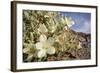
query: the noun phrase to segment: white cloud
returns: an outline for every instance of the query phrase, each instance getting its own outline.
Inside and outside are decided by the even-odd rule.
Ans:
[[[91,23],[88,21],[83,22],[85,23],[78,25],[81,27],[75,29],[75,31],[79,32],[90,33],[91,31]],[[82,26],[80,26],[80,25],[81,25]]]
[[[90,22],[86,21],[85,21],[82,26],[82,27],[78,29],[82,32],[89,33],[91,32],[91,27]]]

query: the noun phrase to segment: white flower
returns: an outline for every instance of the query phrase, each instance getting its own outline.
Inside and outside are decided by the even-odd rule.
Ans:
[[[61,22],[65,25],[66,23],[68,27],[70,27],[76,23],[71,19],[73,18],[69,17],[64,17],[66,18],[61,18]]]
[[[36,43],[36,48],[38,51],[37,55],[39,59],[40,58],[44,57],[48,54],[51,54],[49,55],[54,54],[55,54],[55,48],[51,45],[55,42],[53,42],[53,38],[48,38],[48,41],[47,38],[44,34],[40,35],[39,41],[40,40],[41,41]]]
[[[65,23],[69,26],[67,27],[70,27],[75,24],[75,23],[70,16],[69,19],[67,16],[65,19]]]

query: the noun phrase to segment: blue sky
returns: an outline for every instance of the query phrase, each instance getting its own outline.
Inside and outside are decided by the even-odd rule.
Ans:
[[[79,32],[90,33],[91,31],[91,13],[86,13],[72,12],[60,12],[65,16],[73,18],[71,19],[74,20],[75,24],[70,28],[73,29],[75,31]]]

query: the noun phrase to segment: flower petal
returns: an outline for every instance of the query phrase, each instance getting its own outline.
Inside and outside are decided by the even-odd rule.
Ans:
[[[44,24],[40,24],[40,26],[38,30],[39,32],[44,33],[48,32],[48,30]]]
[[[51,47],[47,49],[47,53],[51,55],[56,53],[54,52],[56,51],[54,47],[51,46]]]
[[[29,62],[32,60],[33,56],[33,54],[29,54],[31,55],[28,55],[27,59],[25,60]]]
[[[56,29],[57,26],[55,25],[51,27],[51,33],[54,33]]]
[[[62,16],[61,21],[64,25],[65,23],[65,21],[63,17]]]
[[[25,48],[22,50],[24,51],[22,52],[27,54],[30,50],[30,48]]]
[[[75,24],[75,23],[70,16],[68,19],[66,16],[65,20],[68,26],[69,27],[70,27]]]
[[[65,21],[68,26],[72,23],[71,22],[66,16]]]
[[[54,45],[53,44],[55,41],[55,39],[51,37],[49,37],[47,41],[50,45]]]
[[[45,18],[49,18],[51,16],[47,15],[44,15]]]
[[[46,55],[46,50],[45,49],[41,49],[38,53],[37,55],[39,59],[40,58],[47,56]]]
[[[36,49],[38,49],[38,50],[42,49],[43,45],[43,44],[39,42],[37,43],[36,44]]]
[[[46,42],[47,38],[43,33],[42,36],[41,34],[39,39],[41,43],[42,41],[42,43],[45,42]]]

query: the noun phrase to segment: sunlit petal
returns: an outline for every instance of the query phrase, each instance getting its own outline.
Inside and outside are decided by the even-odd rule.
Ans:
[[[49,18],[51,16],[47,15],[44,15],[45,18]]]
[[[23,53],[27,53],[31,50],[28,48],[24,48],[23,51]]]
[[[62,16],[61,21],[64,25],[65,23],[65,21],[63,17]]]
[[[66,16],[65,20],[67,25],[69,26],[71,23],[71,22]]]
[[[51,54],[55,54],[55,48],[51,46],[51,48],[50,46],[47,50],[47,53],[51,55]]]
[[[47,38],[43,33],[41,36],[40,34],[40,39],[39,37],[40,42],[46,42]]]
[[[36,44],[36,49],[38,49],[38,50],[42,49],[43,45],[43,44],[39,42],[37,43]]]
[[[70,16],[69,18],[67,17],[66,16],[65,20],[68,27],[70,27],[75,24],[75,23]]]
[[[54,45],[53,44],[55,41],[55,39],[51,37],[49,37],[47,41],[50,45]]]
[[[46,50],[45,49],[41,49],[38,53],[37,55],[39,59],[40,58],[47,56],[46,55]]]
[[[44,33],[48,32],[48,30],[44,24],[40,24],[40,26],[38,30],[39,32]]]
[[[52,25],[51,32],[52,33],[54,33],[56,29],[56,25],[54,25],[53,27]]]

